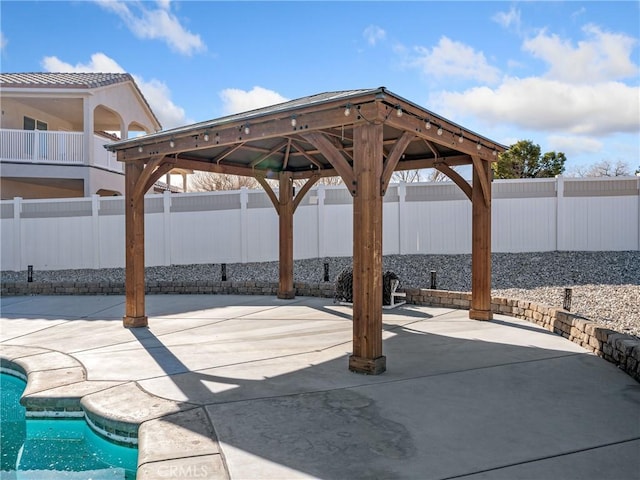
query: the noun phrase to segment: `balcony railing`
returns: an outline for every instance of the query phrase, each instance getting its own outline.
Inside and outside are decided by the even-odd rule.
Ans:
[[[94,147],[91,155],[87,155],[85,151],[84,132],[69,132],[7,129],[0,129],[0,160],[6,161],[30,163],[43,163],[59,165],[91,165],[122,173],[122,165],[116,161],[115,155],[102,147],[109,142],[103,138],[95,135],[93,141]]]

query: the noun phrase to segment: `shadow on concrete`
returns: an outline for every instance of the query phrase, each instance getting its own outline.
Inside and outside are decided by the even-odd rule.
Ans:
[[[411,323],[400,325],[385,324],[384,352],[388,359],[388,372],[379,376],[363,376],[347,371],[348,341],[320,354],[319,350],[211,367],[194,373],[149,329],[133,329],[134,335],[190,403],[204,407],[221,443],[231,477],[272,479],[310,477],[328,479],[404,478],[409,479],[496,478],[633,479],[640,467],[639,384],[598,357],[560,348],[547,348],[482,340],[467,332],[464,339],[455,328],[450,334],[432,332],[429,318],[418,319],[410,311]],[[501,321],[480,323],[477,335],[486,334],[488,328],[516,329],[520,336],[545,334],[551,341],[561,338],[538,329]]]

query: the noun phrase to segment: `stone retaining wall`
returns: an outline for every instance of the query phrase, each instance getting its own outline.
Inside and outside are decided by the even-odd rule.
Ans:
[[[498,297],[492,297],[492,312],[527,320],[568,339],[621,368],[635,379],[640,381],[640,342],[637,338],[603,327],[588,319],[571,313],[563,309],[536,304],[528,301]],[[146,293],[151,294],[218,294],[277,295],[278,286],[277,282],[254,281],[240,282],[226,281],[148,281],[146,285]],[[59,282],[55,283],[27,282],[7,282],[2,284],[0,291],[1,296],[34,295],[96,295],[105,294],[125,295],[124,282]],[[463,292],[408,288],[406,300],[408,304],[425,305],[447,308],[470,309],[471,293]],[[334,286],[332,282],[323,283],[294,283],[296,295],[332,298],[334,294]]]

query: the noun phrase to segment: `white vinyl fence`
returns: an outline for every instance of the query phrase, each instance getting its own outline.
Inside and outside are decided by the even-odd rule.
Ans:
[[[494,252],[574,251],[611,251],[640,250],[640,178],[567,179],[569,178],[493,181],[492,248]],[[265,192],[243,189],[239,191],[179,194],[149,195],[145,198],[146,266],[208,263],[238,263],[272,261],[278,259],[278,218]],[[37,270],[123,267],[125,238],[124,197],[94,197],[89,198],[53,200],[23,200],[19,198],[0,202],[1,269],[20,271],[31,265]],[[471,203],[457,186],[450,182],[391,184],[384,199],[383,254],[456,254],[471,252]],[[326,187],[321,185],[309,191],[294,215],[294,258],[299,259],[352,255],[352,199],[345,187]]]

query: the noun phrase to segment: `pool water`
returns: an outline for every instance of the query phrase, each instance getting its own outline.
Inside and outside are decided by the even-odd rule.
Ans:
[[[25,408],[20,405],[19,401],[26,385],[23,380],[7,374],[0,374],[0,419],[1,447],[0,480],[35,479],[39,480],[56,479],[90,480],[117,479],[135,480],[138,450],[134,448],[117,445],[104,439],[96,434],[83,419],[57,419],[51,420],[25,419]]]

